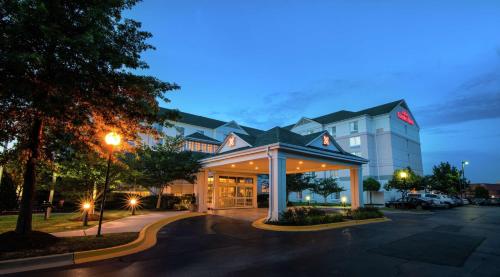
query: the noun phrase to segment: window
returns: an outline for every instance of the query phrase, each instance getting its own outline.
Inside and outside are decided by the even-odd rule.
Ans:
[[[350,147],[356,147],[361,145],[361,143],[360,136],[355,136],[357,137],[351,137],[349,141]]]
[[[334,126],[330,128],[330,134],[333,135],[331,136],[335,138],[336,136],[336,126]]]
[[[184,136],[185,129],[183,128],[185,127],[180,127],[176,126],[175,128],[178,136]]]
[[[202,130],[196,130],[196,132],[197,132],[204,135],[204,131]]]
[[[362,157],[362,153],[360,152],[353,152],[350,154],[360,157]]]
[[[358,121],[354,121],[349,123],[350,128],[350,132],[351,134],[354,133],[358,133]]]

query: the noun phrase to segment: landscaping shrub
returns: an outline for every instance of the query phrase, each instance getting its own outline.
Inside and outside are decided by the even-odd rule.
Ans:
[[[343,221],[343,218],[341,214],[335,213],[326,214],[326,212],[322,210],[315,208],[310,208],[301,207],[297,208],[291,208],[282,213],[281,217],[279,222],[272,223],[272,224],[292,226],[299,226],[310,225],[323,224]]]
[[[378,218],[383,217],[383,214],[378,208],[374,207],[361,207],[354,210],[351,214],[353,219],[358,220],[374,218]]]

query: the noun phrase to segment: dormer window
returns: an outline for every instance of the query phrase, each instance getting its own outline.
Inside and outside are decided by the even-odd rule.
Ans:
[[[328,134],[325,133],[322,138],[322,142],[323,146],[327,146],[330,145],[330,136],[329,138]]]

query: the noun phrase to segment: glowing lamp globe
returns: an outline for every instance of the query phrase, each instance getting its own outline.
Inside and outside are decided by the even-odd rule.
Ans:
[[[84,203],[83,205],[83,209],[87,210],[90,209],[91,206],[90,203]]]
[[[347,201],[347,200],[346,196],[342,196],[341,198],[341,202],[344,203],[348,202]]]
[[[134,206],[137,204],[137,200],[135,199],[130,199],[130,203],[133,207]]]
[[[105,136],[105,140],[106,144],[116,146],[120,144],[121,140],[121,139],[120,135],[115,132],[110,132]]]
[[[405,178],[409,177],[408,176],[407,172],[403,171],[400,172],[400,177],[404,179]]]

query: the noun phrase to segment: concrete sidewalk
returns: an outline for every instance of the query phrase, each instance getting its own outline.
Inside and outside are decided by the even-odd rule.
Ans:
[[[139,232],[143,228],[148,225],[159,220],[175,216],[189,212],[187,211],[169,211],[167,212],[152,212],[142,215],[131,216],[103,223],[101,233],[104,234],[112,233],[133,232]],[[93,235],[97,235],[97,225],[84,230],[76,230],[52,233],[52,235],[59,237],[84,236]]]

